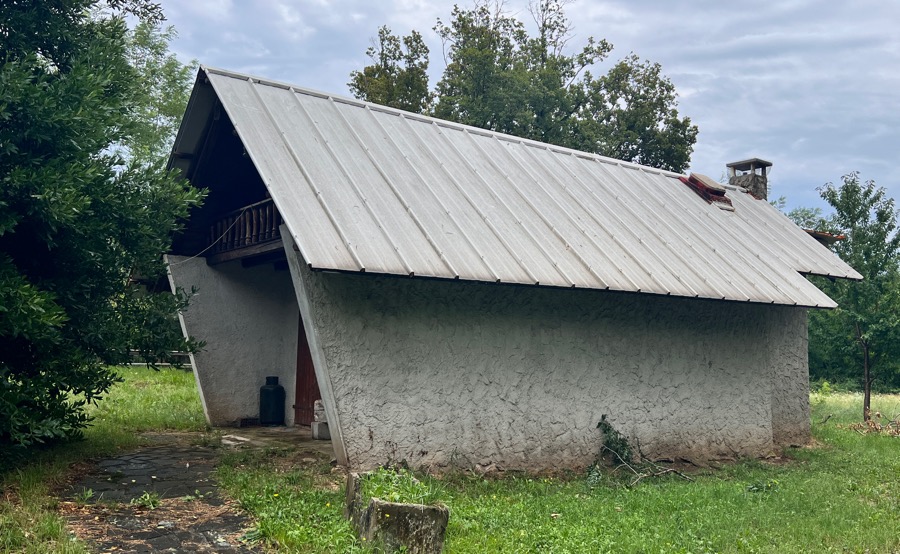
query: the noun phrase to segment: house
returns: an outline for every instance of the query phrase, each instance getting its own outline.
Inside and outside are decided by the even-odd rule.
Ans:
[[[266,376],[278,376],[287,389],[288,424],[311,422],[313,401],[322,396],[338,462],[359,469],[402,459],[415,466],[494,464],[509,468],[573,467],[590,463],[600,446],[597,424],[603,415],[647,457],[701,459],[760,455],[809,440],[807,310],[836,304],[803,276],[809,274],[858,280],[860,276],[764,200],[767,162],[755,159],[731,165],[732,185],[720,185],[701,175],[686,176],[482,130],[204,66],[200,72],[170,160],[196,186],[210,189],[206,203],[195,211],[169,257],[172,286],[198,291],[181,320],[185,332],[208,343],[192,360],[208,420],[219,426],[258,418],[257,393]]]

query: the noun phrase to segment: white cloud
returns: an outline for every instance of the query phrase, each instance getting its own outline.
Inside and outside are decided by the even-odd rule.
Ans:
[[[888,188],[891,195],[900,198],[900,165],[895,162],[900,141],[900,115],[896,92],[900,86],[900,35],[894,27],[900,19],[900,2],[893,0],[859,0],[854,3],[786,0],[761,6],[748,0],[579,0],[566,7],[576,33],[569,45],[575,50],[589,36],[607,39],[617,47],[606,66],[631,51],[660,64],[679,90],[679,110],[701,128],[691,165],[701,172],[718,176],[726,162],[757,156],[774,161],[772,180],[775,196],[788,195],[789,205],[821,203],[814,188],[854,170]],[[448,19],[452,3],[434,0],[266,0],[252,3],[211,0],[188,2],[163,0],[163,8],[181,34],[174,51],[202,62],[345,95],[349,72],[369,62],[364,53],[379,26],[387,23],[398,35],[419,30],[431,50],[432,86],[442,70],[441,42],[432,30],[436,18]],[[507,5],[529,28],[533,25],[525,0],[508,0]]]

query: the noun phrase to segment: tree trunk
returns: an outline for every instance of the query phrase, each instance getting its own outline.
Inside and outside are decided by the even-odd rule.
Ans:
[[[863,353],[864,373],[863,385],[864,389],[863,418],[864,421],[870,421],[870,416],[871,386],[872,380],[870,376],[870,351],[868,342],[863,336],[858,322],[855,322],[856,339]]]
[[[871,419],[870,412],[871,388],[872,380],[870,376],[870,372],[869,349],[867,344],[863,342],[864,366],[864,400],[863,411],[864,421],[868,421]]]

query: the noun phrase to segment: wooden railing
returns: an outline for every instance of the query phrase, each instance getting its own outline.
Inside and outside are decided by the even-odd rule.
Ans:
[[[210,227],[209,240],[212,245],[210,252],[214,254],[280,239],[279,227],[283,221],[272,200],[269,199],[243,207],[220,218]]]

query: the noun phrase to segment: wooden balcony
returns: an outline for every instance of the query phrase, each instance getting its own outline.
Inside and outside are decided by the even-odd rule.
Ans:
[[[244,258],[279,251],[283,248],[279,227],[283,222],[280,214],[270,198],[241,208],[223,216],[209,227],[209,246],[207,262],[212,265],[235,259]]]

